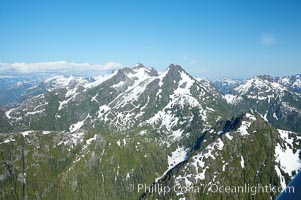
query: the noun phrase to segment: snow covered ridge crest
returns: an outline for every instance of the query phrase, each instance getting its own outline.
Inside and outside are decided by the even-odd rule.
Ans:
[[[34,120],[49,116],[47,108],[57,102],[53,102],[53,95],[58,103],[57,109],[53,115],[56,121],[63,119],[64,113],[70,109],[83,104],[87,104],[87,108],[79,113],[76,121],[68,122],[68,127],[65,131],[75,132],[88,123],[93,123],[97,121],[103,121],[110,124],[119,130],[125,127],[132,126],[142,121],[154,126],[160,124],[169,131],[175,131],[174,126],[178,124],[171,124],[172,121],[176,122],[180,122],[177,116],[170,111],[180,106],[181,110],[194,108],[199,109],[202,116],[203,121],[206,122],[207,114],[216,112],[216,108],[203,103],[209,99],[215,100],[219,98],[219,94],[217,90],[210,85],[209,81],[196,79],[191,76],[179,65],[170,65],[163,73],[158,73],[155,69],[146,67],[140,63],[131,68],[125,68],[117,70],[110,74],[96,77],[90,79],[77,77],[68,77],[58,76],[50,78],[44,81],[44,84],[48,86],[48,93],[42,94],[26,101],[18,107],[6,111],[6,115],[11,124],[24,121],[25,126],[29,126],[34,117]],[[174,134],[174,141],[181,137],[182,130],[177,129],[179,134]],[[155,113],[147,113],[147,110],[151,110]],[[193,116],[186,117],[192,120]],[[99,108],[97,111],[93,108]]]
[[[245,81],[237,87],[234,90],[242,94],[243,94],[249,91],[252,87],[257,88],[260,92],[261,88],[263,91],[264,89],[268,91],[273,90],[283,91],[284,90],[289,90],[292,88],[301,88],[301,77],[298,73],[298,75],[279,77],[273,77],[266,75],[262,75],[254,77],[251,78]]]
[[[183,123],[175,114],[174,109],[198,109],[202,119],[206,123],[210,113],[218,112],[219,109],[206,102],[222,101],[234,105],[240,105],[244,103],[246,98],[263,100],[266,99],[271,100],[281,96],[284,91],[287,91],[286,86],[280,85],[291,81],[284,79],[274,79],[267,77],[254,77],[242,83],[233,89],[234,93],[222,95],[211,85],[210,81],[202,79],[197,79],[189,75],[181,66],[171,64],[164,72],[159,73],[152,68],[146,67],[142,64],[138,63],[134,67],[117,70],[110,74],[92,78],[68,77],[58,76],[45,80],[44,83],[49,86],[48,92],[57,95],[59,105],[54,115],[56,120],[62,119],[62,112],[66,112],[74,104],[79,105],[83,102],[89,101],[88,106],[99,108],[98,110],[94,110],[80,114],[78,119],[68,124],[69,130],[73,132],[83,127],[85,123],[95,122],[100,120],[106,123],[110,123],[117,128],[122,128],[128,126],[133,126],[142,120],[143,124],[166,128],[168,131],[176,133],[174,138],[180,138],[182,130],[175,127],[179,123]],[[47,110],[50,105],[50,100],[42,94],[24,102],[21,106],[6,111],[5,114],[11,123],[21,122],[25,118],[29,119],[28,126],[32,118],[40,118],[48,114]],[[240,81],[226,81],[232,84],[239,84]],[[291,104],[283,103],[281,107],[287,107]],[[280,119],[274,112],[274,118]],[[194,116],[187,116],[191,121]],[[150,110],[155,110],[155,113],[149,113]],[[296,76],[295,82],[301,78]],[[104,98],[111,99],[106,102]],[[59,95],[63,90],[63,96]],[[103,90],[109,88],[106,92]],[[291,110],[295,109],[290,106]]]
[[[248,89],[244,95],[234,94],[227,94],[223,97],[207,80],[193,78],[179,66],[173,65],[161,73],[157,73],[152,69],[139,64],[131,68],[126,68],[116,71],[109,75],[97,77],[92,80],[73,81],[69,76],[64,80],[54,81],[58,88],[36,96],[20,106],[5,112],[7,118],[14,128],[21,124],[22,131],[19,138],[35,142],[35,136],[47,139],[47,144],[52,144],[69,152],[77,151],[67,168],[67,173],[72,172],[72,178],[79,172],[73,171],[77,164],[81,166],[80,170],[87,173],[93,162],[86,162],[85,158],[93,161],[97,160],[106,168],[107,163],[114,166],[115,180],[132,181],[139,172],[136,166],[121,164],[125,161],[119,155],[133,155],[139,159],[134,161],[140,165],[140,160],[153,164],[157,163],[158,168],[151,172],[153,176],[147,180],[164,182],[166,177],[173,179],[176,184],[184,184],[188,186],[209,180],[213,183],[218,183],[226,181],[225,174],[240,178],[243,173],[251,169],[259,176],[267,169],[278,175],[282,185],[287,184],[290,178],[301,168],[298,156],[300,152],[297,147],[301,140],[298,135],[290,132],[275,129],[267,118],[269,114],[280,120],[282,115],[276,109],[266,113],[258,111],[248,104],[244,115],[237,112],[231,114],[230,110],[245,101],[245,96],[251,95]],[[19,141],[13,133],[1,140],[1,145],[9,145]],[[24,130],[38,130],[39,126],[35,126],[37,121],[45,127],[53,122],[56,126],[49,126],[46,130],[60,129],[60,131],[23,131]],[[253,146],[257,148],[268,157],[262,156],[257,159]],[[270,93],[286,91],[262,88]],[[105,134],[103,127],[108,128],[109,132]],[[276,88],[277,84],[266,83]],[[197,142],[201,142],[200,147],[195,147]],[[259,161],[255,166],[249,163]],[[295,105],[285,103],[285,107]],[[80,144],[80,148],[73,148]],[[269,138],[267,143],[264,137]],[[233,169],[239,173],[233,173]],[[262,148],[267,145],[268,149]],[[158,156],[161,156],[158,163]],[[148,171],[143,168],[143,172]],[[100,148],[96,151],[95,147]]]
[[[297,75],[281,77],[273,77],[266,75],[262,75],[250,78],[244,81],[238,82],[231,84],[235,87],[225,89],[224,82],[226,81],[213,81],[213,83],[220,91],[224,93],[224,98],[228,104],[233,104],[235,105],[241,103],[244,98],[246,99],[257,100],[263,101],[268,100],[269,102],[278,97],[281,98],[283,97],[285,93],[291,93],[289,94],[300,96],[301,90],[301,77],[299,74]]]

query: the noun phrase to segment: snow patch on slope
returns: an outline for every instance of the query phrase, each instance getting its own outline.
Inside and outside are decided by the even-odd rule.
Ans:
[[[76,122],[78,123],[72,124],[69,128],[70,132],[73,133],[81,128],[84,124],[87,119],[91,117],[90,116],[88,113],[88,115],[84,120],[80,121]]]
[[[16,140],[13,138],[7,138],[9,139],[5,139],[2,143],[1,141],[0,144],[13,142]]]
[[[118,71],[117,70],[115,71],[114,72],[110,74],[102,75],[94,77],[95,81],[93,82],[88,83],[83,86],[86,88],[86,89],[95,87],[99,85],[107,80],[111,79],[113,77],[117,74]]]
[[[164,172],[162,176],[157,178],[155,181],[156,182],[157,182],[162,178],[173,168],[180,163],[186,160],[187,159],[187,155],[188,149],[185,150],[183,147],[178,147],[175,151],[171,153],[171,156],[168,156],[168,165],[169,165],[167,170]]]
[[[241,167],[244,168],[245,168],[245,164],[243,156],[241,156],[241,160],[240,164],[241,162]]]
[[[283,144],[277,143],[276,147],[275,148],[275,154],[276,160],[280,165],[280,167],[283,171],[291,176],[293,171],[298,171],[301,167],[301,162],[299,158],[299,154],[300,150],[298,148],[294,153],[293,144],[294,138],[291,136],[295,136],[299,141],[301,140],[301,136],[296,136],[296,133],[291,132],[278,129],[278,131],[282,140],[283,140]]]
[[[192,78],[187,74],[185,72],[181,71],[180,76],[181,76],[181,80],[179,82],[178,87],[174,92],[175,95],[191,95],[190,90],[190,89],[193,85],[195,82],[195,80],[194,79],[190,79]]]
[[[240,132],[241,135],[244,136],[249,135],[248,130],[248,129],[250,126],[253,120],[254,122],[256,119],[256,117],[255,116],[248,113],[246,115],[247,120],[243,120],[241,124],[241,125],[237,131]]]
[[[242,101],[243,100],[242,97],[235,95],[229,94],[224,95],[223,97],[226,101],[228,104],[236,104]]]
[[[182,147],[178,147],[174,152],[173,151],[171,156],[168,156],[168,165],[169,165],[168,169],[170,169],[177,165],[178,164],[184,161],[185,159],[186,161],[187,155],[186,157],[187,153],[187,148],[186,150]]]

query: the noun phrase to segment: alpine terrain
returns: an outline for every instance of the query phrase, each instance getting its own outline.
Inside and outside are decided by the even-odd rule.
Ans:
[[[212,81],[193,77],[180,66],[172,64],[164,71],[160,73],[139,63],[132,67],[115,70],[111,74],[97,76],[92,78],[55,76],[42,81],[4,78],[0,79],[0,199],[130,199],[276,199],[281,191],[234,191],[234,188],[259,185],[285,188],[301,168],[301,75],[274,77],[263,75],[244,80],[232,80],[228,79]],[[226,186],[231,186],[231,192],[216,191]]]

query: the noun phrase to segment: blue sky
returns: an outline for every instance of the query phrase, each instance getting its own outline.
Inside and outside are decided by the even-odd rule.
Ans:
[[[112,0],[102,1],[30,0],[10,1],[0,0],[0,72],[4,73],[8,70],[21,72],[29,67],[46,70],[45,66],[39,68],[39,63],[50,67],[59,61],[65,61],[65,63],[73,63],[75,67],[100,68],[104,69],[125,66],[132,66],[138,61],[162,71],[171,63],[180,64],[189,72],[195,76],[214,78],[227,77],[244,78],[259,74],[282,75],[301,73],[301,1],[293,0],[255,0],[249,1],[185,0],[164,0],[116,1]],[[18,67],[23,69],[18,71]]]

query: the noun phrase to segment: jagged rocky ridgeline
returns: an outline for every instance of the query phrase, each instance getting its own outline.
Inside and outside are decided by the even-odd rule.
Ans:
[[[161,198],[159,194],[151,194],[140,191],[128,191],[128,185],[160,183],[171,187],[178,185],[185,187],[218,184],[242,185],[247,183],[252,184],[269,184],[285,187],[300,168],[301,114],[300,75],[278,78],[259,76],[243,81],[226,80],[211,82],[205,79],[194,78],[178,65],[171,65],[161,73],[140,63],[131,68],[124,68],[107,75],[91,78],[69,77],[57,76],[36,84],[26,89],[27,93],[13,108],[2,107],[0,121],[0,143],[1,151],[0,180],[0,196],[5,199],[25,197],[29,199],[43,198],[70,199],[78,198],[91,199],[118,199]],[[197,199],[235,198],[246,199],[252,196],[248,193],[229,194],[221,193],[188,193],[175,192],[167,194],[166,198]],[[258,193],[255,198],[275,198],[279,193]]]

